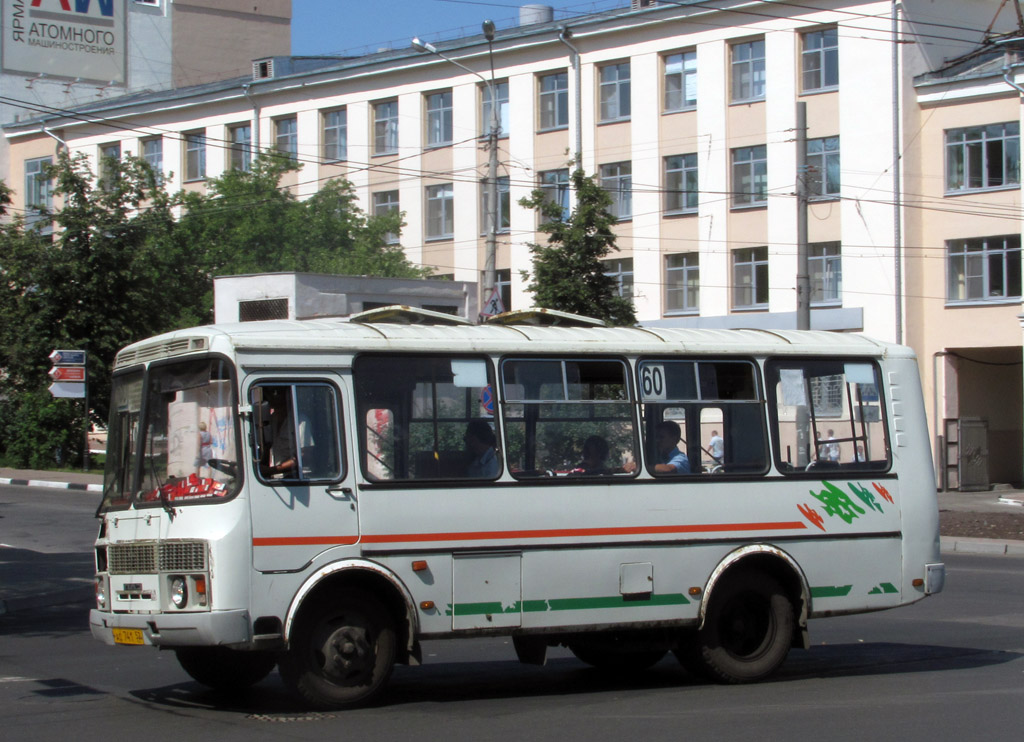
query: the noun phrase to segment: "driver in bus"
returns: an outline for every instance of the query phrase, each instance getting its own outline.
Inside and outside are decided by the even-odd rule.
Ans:
[[[655,431],[655,441],[658,458],[654,466],[654,472],[662,474],[689,474],[691,470],[687,455],[676,447],[681,439],[681,429],[677,422],[666,420],[657,424]]]
[[[467,468],[465,476],[469,478],[493,478],[497,476],[499,471],[499,466],[496,453],[496,435],[486,420],[478,419],[469,422],[464,436],[466,449],[470,457],[470,462]]]

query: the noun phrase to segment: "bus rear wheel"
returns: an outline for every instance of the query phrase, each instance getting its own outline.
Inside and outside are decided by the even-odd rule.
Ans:
[[[396,659],[396,634],[392,619],[379,601],[362,591],[348,590],[341,595],[325,596],[301,611],[292,633],[289,650],[281,657],[280,668],[282,677],[287,685],[310,706],[320,709],[343,709],[367,704],[379,695],[388,681]]]
[[[277,663],[277,653],[260,651],[241,651],[220,647],[182,647],[174,650],[178,661],[187,674],[201,684],[218,691],[232,691],[243,690],[261,681],[272,671]]]
[[[727,578],[712,591],[703,626],[698,630],[684,633],[675,654],[685,668],[719,682],[735,684],[753,682],[766,678],[778,669],[787,656],[794,629],[794,607],[777,579],[762,572],[744,572]]]

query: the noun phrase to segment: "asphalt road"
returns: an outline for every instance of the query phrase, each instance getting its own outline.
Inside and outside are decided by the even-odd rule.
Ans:
[[[610,676],[587,667],[563,651],[552,652],[546,668],[518,665],[508,640],[466,640],[427,643],[423,668],[398,667],[383,706],[344,713],[309,714],[294,702],[275,674],[246,694],[229,698],[208,692],[185,676],[172,654],[148,648],[108,647],[92,639],[87,628],[88,600],[0,615],[0,739],[38,742],[143,737],[149,742],[169,740],[391,739],[440,736],[447,740],[522,739],[590,742],[635,737],[696,740],[895,739],[919,742],[963,738],[992,740],[1019,739],[1024,711],[1024,558],[947,554],[948,574],[945,592],[909,607],[881,613],[811,621],[812,649],[794,651],[773,681],[751,686],[722,687],[691,678],[669,657],[647,673],[632,677]],[[0,542],[34,555],[50,572],[68,567],[89,574],[95,495],[0,490]],[[4,579],[4,550],[0,550],[0,585]]]

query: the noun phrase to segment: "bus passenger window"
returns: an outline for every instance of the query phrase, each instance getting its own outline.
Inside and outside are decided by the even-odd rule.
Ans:
[[[620,359],[508,359],[502,365],[504,417],[508,459],[512,475],[518,479],[541,477],[583,477],[630,476],[636,470],[636,429],[629,399],[627,368]]]
[[[648,470],[656,476],[684,473],[709,475],[762,473],[767,470],[767,436],[755,365],[746,361],[690,361],[671,359],[645,359],[638,364],[638,379],[643,411],[645,446]]]
[[[353,377],[363,426],[359,438],[364,475],[371,480],[431,480],[496,479],[501,473],[500,439],[493,417],[493,382],[489,363],[485,358],[441,355],[362,355],[353,364]]]
[[[873,361],[854,359],[782,359],[766,362],[772,430],[776,442],[777,466],[784,473],[820,473],[828,470],[828,476],[841,476],[845,470],[855,477],[864,471],[886,471],[892,461],[883,413],[880,373]]]
[[[253,387],[252,398],[255,416],[258,470],[262,478],[272,480],[305,480],[332,481],[341,478],[341,451],[338,427],[338,405],[334,388],[328,384],[306,383],[262,385]]]

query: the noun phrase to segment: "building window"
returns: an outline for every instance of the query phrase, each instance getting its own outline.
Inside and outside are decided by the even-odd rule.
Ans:
[[[561,217],[562,221],[567,220],[571,214],[570,201],[570,180],[568,168],[559,169],[541,172],[539,188],[545,193],[545,200],[558,204],[562,211]]]
[[[620,162],[600,166],[600,184],[612,197],[611,213],[620,220],[632,219],[632,179],[630,162]]]
[[[838,85],[838,28],[832,27],[802,34],[802,85],[804,93],[835,89]]]
[[[152,170],[158,182],[162,182],[163,176],[163,157],[162,138],[158,137],[143,139],[141,143],[141,152],[143,160],[147,163]]]
[[[806,163],[807,167],[806,186],[806,192],[809,198],[825,198],[840,197],[840,143],[839,136],[806,140]]]
[[[389,191],[381,191],[373,193],[373,211],[374,215],[381,215],[399,211],[399,190],[391,190]],[[397,244],[399,241],[399,233],[387,232],[384,237],[386,244]]]
[[[496,81],[493,86],[498,105],[499,136],[508,136],[509,130],[509,87],[507,81]],[[490,134],[492,121],[491,90],[491,85],[482,85],[481,90],[481,131],[484,137]]]
[[[497,181],[497,232],[508,232],[510,228],[510,182],[508,176],[498,176]],[[488,203],[488,181],[484,178],[481,182],[481,233],[486,234],[489,228]]]
[[[1020,186],[1020,122],[1004,123],[950,130],[946,131],[946,191],[952,192],[1000,188],[1007,186]]]
[[[117,180],[119,169],[119,162],[121,158],[121,146],[119,142],[100,146],[99,184],[101,188],[106,189],[113,187]]]
[[[229,127],[230,151],[230,168],[246,172],[251,169],[252,153],[251,124],[242,124]]]
[[[690,110],[697,106],[697,86],[696,51],[690,51],[666,56],[664,60],[664,112],[672,112]]]
[[[200,180],[206,177],[206,138],[204,132],[190,132],[185,134],[185,181],[191,181]]]
[[[732,102],[745,102],[763,100],[765,96],[765,41],[761,39],[743,43],[735,44],[731,47],[732,97]]]
[[[699,254],[695,252],[666,255],[666,312],[697,312],[699,305]]]
[[[427,213],[426,226],[427,230],[426,239],[449,239],[453,237],[454,231],[453,196],[453,185],[449,183],[426,187]]]
[[[768,247],[746,248],[733,250],[733,306],[737,309],[762,309],[768,307]]]
[[[628,61],[623,63],[607,65],[600,68],[600,121],[604,122],[625,120],[630,117],[631,105],[630,92],[631,88],[630,79],[630,65]]]
[[[503,307],[505,311],[511,310],[511,269],[497,269],[495,272],[495,287],[499,292]]]
[[[25,222],[28,227],[34,225],[44,220],[43,213],[52,211],[53,202],[52,193],[52,182],[47,171],[47,167],[52,164],[52,157],[44,157],[25,160],[25,207],[26,211]]]
[[[539,76],[539,96],[540,130],[548,130],[568,127],[569,118],[568,97],[568,78],[566,71]]]
[[[602,261],[605,268],[605,274],[615,280],[617,293],[619,296],[632,301],[634,283],[633,258],[619,258],[610,260]]]
[[[1000,301],[1011,298],[1018,299],[1022,294],[1021,239],[1019,234],[948,241],[948,302],[971,302]]]
[[[666,214],[695,213],[698,208],[698,181],[697,154],[686,154],[688,155],[670,156],[665,158],[664,208]]]
[[[327,162],[335,162],[347,160],[347,110],[343,108],[336,110],[324,112],[322,120],[323,128],[322,134],[323,148],[323,159]]]
[[[297,129],[297,117],[288,117],[275,120],[275,147],[277,152],[293,160],[297,159],[298,150]]]
[[[428,94],[426,98],[427,146],[432,147],[451,145],[453,137],[453,119],[452,96],[451,90]]]
[[[751,147],[732,149],[733,207],[764,206],[767,202],[767,157],[765,145]]]
[[[808,269],[810,281],[810,305],[822,305],[839,304],[841,300],[842,279],[841,260],[841,246],[839,242],[827,242],[809,244],[808,263]]]
[[[379,102],[373,105],[374,123],[374,155],[393,154],[398,153],[398,100],[393,100]]]

